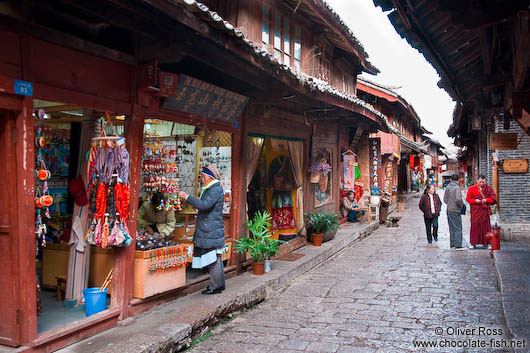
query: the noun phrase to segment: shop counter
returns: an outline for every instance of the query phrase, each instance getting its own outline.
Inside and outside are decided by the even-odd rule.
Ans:
[[[221,257],[223,261],[228,260],[230,260],[233,241],[232,239],[225,239],[225,246],[223,247],[223,251]],[[186,240],[182,239],[181,243],[186,246],[188,255],[187,261],[188,263],[192,263],[193,255],[193,242],[191,241]]]
[[[133,297],[143,299],[161,293],[184,286],[186,278],[186,268],[187,258],[185,245],[177,245],[145,251],[135,251],[134,272]]]

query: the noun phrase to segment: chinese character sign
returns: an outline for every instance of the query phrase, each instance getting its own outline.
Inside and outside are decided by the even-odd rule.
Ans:
[[[168,97],[164,103],[163,108],[171,110],[178,111],[232,123],[237,120],[245,107],[249,98],[239,94],[224,89],[185,75],[179,75],[178,90],[175,95]]]
[[[381,195],[381,184],[383,170],[382,172],[381,168],[382,162],[381,158],[380,139],[378,138],[369,138],[369,152],[370,174],[370,187],[372,196],[376,196]]]

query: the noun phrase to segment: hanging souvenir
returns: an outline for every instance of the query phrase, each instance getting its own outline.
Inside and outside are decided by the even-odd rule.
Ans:
[[[99,138],[94,138],[91,149],[88,155],[88,168],[89,184],[88,189],[89,201],[88,214],[90,225],[84,238],[90,243],[105,248],[109,246],[127,246],[132,243],[132,239],[128,234],[126,223],[130,215],[129,206],[130,202],[129,173],[129,154],[126,148],[124,138],[115,136],[108,137],[103,135],[106,127],[102,127],[103,136]],[[107,124],[113,127],[107,113]]]

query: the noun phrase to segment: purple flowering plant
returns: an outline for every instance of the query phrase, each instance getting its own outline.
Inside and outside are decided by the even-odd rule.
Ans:
[[[323,161],[312,163],[308,171],[312,174],[316,174],[318,173],[324,176],[327,176],[331,170],[331,165],[329,164],[324,160],[321,160]]]

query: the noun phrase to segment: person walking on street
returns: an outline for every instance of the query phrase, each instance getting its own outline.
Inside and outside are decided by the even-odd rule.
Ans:
[[[458,174],[451,175],[451,182],[447,185],[444,197],[444,201],[447,205],[447,214],[450,236],[450,248],[462,249],[462,226],[461,211],[463,207],[463,201],[460,187],[458,183]]]
[[[197,220],[193,240],[194,246],[193,253],[192,268],[201,268],[208,267],[210,278],[210,282],[207,288],[200,293],[205,294],[216,294],[225,289],[225,284],[223,264],[221,256],[223,247],[225,243],[223,218],[222,213],[224,201],[224,193],[220,183],[220,175],[217,169],[214,165],[209,165],[202,170],[201,175],[201,183],[202,187],[200,192],[198,198],[193,197],[181,190],[178,195],[198,210]]]
[[[420,210],[424,213],[424,219],[426,227],[426,231],[428,243],[432,243],[433,239],[436,243],[438,240],[438,218],[440,213],[441,207],[441,201],[439,197],[436,193],[434,185],[430,185],[426,187],[420,200],[419,205]]]
[[[492,187],[486,184],[486,177],[483,175],[479,175],[476,184],[468,189],[466,200],[470,206],[471,219],[470,238],[470,248],[476,248],[476,245],[482,244],[484,248],[490,248],[486,234],[491,232],[490,215],[491,211],[490,206],[497,203],[497,196]]]

